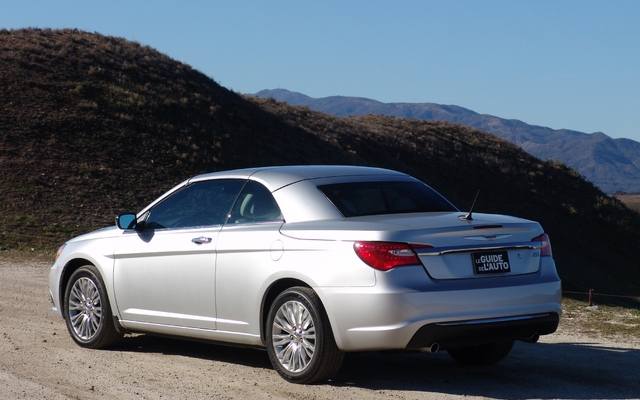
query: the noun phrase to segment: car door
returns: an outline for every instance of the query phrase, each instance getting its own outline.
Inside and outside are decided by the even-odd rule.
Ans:
[[[148,211],[142,229],[124,231],[115,248],[114,279],[114,289],[117,306],[124,326],[154,330],[153,326],[169,325],[176,327],[207,329],[216,329],[216,304],[215,281],[216,245],[219,232],[244,184],[245,180],[210,180],[190,184],[174,193]]]
[[[259,336],[260,328],[260,310],[265,282],[283,255],[284,249],[279,230],[284,221],[280,208],[267,188],[255,181],[250,181],[244,188],[231,212],[227,223],[220,232],[217,245],[217,253],[216,283],[218,330]]]

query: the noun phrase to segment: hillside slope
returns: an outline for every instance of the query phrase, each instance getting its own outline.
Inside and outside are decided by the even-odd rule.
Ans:
[[[563,164],[538,160],[511,143],[471,128],[445,122],[410,120],[378,116],[338,118],[303,107],[295,107],[273,100],[237,95],[197,71],[150,48],[116,38],[72,30],[32,30],[0,31],[0,245],[8,248],[54,248],[69,237],[110,224],[117,213],[137,210],[177,183],[196,173],[249,166],[287,164],[354,164],[387,167],[410,173],[430,184],[463,209],[469,208],[478,188],[481,192],[476,211],[512,214],[540,221],[552,237],[555,257],[566,289],[585,291],[593,286],[598,292],[639,296],[640,216],[609,197]]]
[[[640,143],[629,139],[613,139],[602,133],[589,134],[565,129],[559,130],[527,124],[518,120],[508,120],[485,114],[480,114],[462,107],[429,103],[382,103],[371,99],[356,97],[334,96],[322,98],[312,98],[306,95],[281,89],[259,91],[256,95],[263,98],[272,98],[294,105],[307,105],[313,110],[325,112],[337,116],[359,116],[371,114],[393,116],[403,118],[413,118],[421,120],[441,120],[467,125],[493,134],[518,145],[531,154],[541,159],[552,159],[561,161],[575,169],[587,179],[607,193],[614,193],[618,191],[633,193],[640,192]]]

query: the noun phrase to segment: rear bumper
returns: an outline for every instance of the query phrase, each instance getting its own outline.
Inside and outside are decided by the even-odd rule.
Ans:
[[[516,340],[530,340],[538,335],[544,335],[554,333],[558,326],[560,316],[556,313],[511,317],[485,321],[458,321],[450,323],[433,323],[422,326],[413,336],[406,348],[411,349],[417,349],[430,348],[434,343],[438,343],[438,348],[444,350],[451,348],[485,344],[507,339]]]
[[[503,339],[528,339],[535,335],[552,334],[557,328],[561,313],[561,283],[556,272],[553,260],[549,258],[543,262],[538,273],[508,277],[436,281],[429,278],[421,266],[396,268],[388,272],[377,274],[376,286],[366,288],[328,287],[315,288],[321,298],[327,312],[338,347],[344,351],[392,350],[428,348],[436,341],[442,349],[493,342]]]

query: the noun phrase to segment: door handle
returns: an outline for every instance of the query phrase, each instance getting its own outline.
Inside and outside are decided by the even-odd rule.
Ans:
[[[212,242],[212,238],[202,236],[200,237],[194,238],[191,240],[193,243],[200,244],[208,244]]]

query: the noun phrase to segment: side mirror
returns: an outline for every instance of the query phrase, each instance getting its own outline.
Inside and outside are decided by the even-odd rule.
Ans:
[[[116,225],[119,229],[137,229],[137,219],[136,214],[131,213],[127,213],[118,215],[115,219]]]

